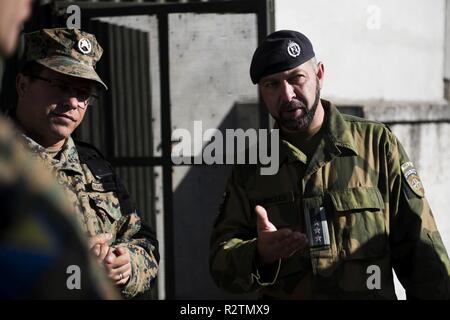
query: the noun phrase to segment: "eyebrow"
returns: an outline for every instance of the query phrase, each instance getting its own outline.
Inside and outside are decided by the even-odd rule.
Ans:
[[[297,69],[299,70],[293,70],[283,76],[282,77],[282,78],[287,79],[289,79],[294,76],[301,73],[306,74],[307,74],[306,70],[302,69]],[[261,82],[262,84],[268,82],[279,82],[280,80],[280,76],[268,76],[267,78],[262,80]]]
[[[304,69],[296,69],[298,70],[293,70],[286,75],[288,78],[292,76],[300,73],[304,73],[307,74],[307,71]]]

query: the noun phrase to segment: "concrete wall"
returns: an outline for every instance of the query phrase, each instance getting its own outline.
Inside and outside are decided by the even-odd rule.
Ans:
[[[416,166],[425,189],[425,194],[433,212],[439,230],[446,248],[450,250],[450,216],[448,212],[450,183],[450,150],[448,146],[450,142],[450,109],[447,103],[383,103],[372,102],[365,105],[364,112],[366,117],[372,119],[384,122],[391,122],[390,127],[404,147],[409,156]],[[397,296],[401,299],[405,298],[404,289],[396,278],[396,288]]]
[[[275,0],[275,29],[294,29],[305,33],[312,41],[318,58],[325,63],[326,77],[324,94],[330,98],[359,99],[370,99],[420,101],[440,100],[443,96],[443,82],[445,11],[445,0],[341,0],[337,1],[329,0],[301,1]]]
[[[249,107],[245,102],[257,100],[257,89],[250,81],[248,71],[253,51],[257,44],[256,23],[256,15],[230,14],[225,15],[213,14],[174,14],[169,16],[170,71],[172,112],[172,129],[183,128],[191,132],[192,137],[201,143],[202,136],[194,136],[193,122],[201,119],[203,129],[216,128],[223,130],[227,128],[242,128],[258,125],[257,109]],[[210,234],[229,172],[229,166],[186,166],[174,167],[173,174],[174,208],[175,278],[176,298],[193,299],[247,298],[250,296],[228,295],[217,288],[210,277],[208,263]],[[242,114],[252,112],[254,121],[251,125],[244,122]],[[197,156],[192,151],[183,155]]]

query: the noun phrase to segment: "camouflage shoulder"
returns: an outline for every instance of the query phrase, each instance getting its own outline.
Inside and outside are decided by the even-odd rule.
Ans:
[[[374,120],[363,118],[357,116],[346,114],[342,114],[343,117],[345,121],[353,123],[358,123],[362,124],[379,126],[384,127],[387,125],[383,123],[375,120]]]
[[[369,128],[374,132],[378,132],[387,134],[389,136],[394,136],[394,135],[389,126],[386,124],[382,122],[374,120],[359,117],[351,115],[343,114],[343,117],[346,122],[350,125],[355,125],[363,129],[369,129]]]

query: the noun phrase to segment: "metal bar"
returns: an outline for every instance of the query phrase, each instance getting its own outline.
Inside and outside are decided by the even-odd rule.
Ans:
[[[110,108],[111,106],[111,112],[113,119],[113,124],[112,124],[114,133],[113,137],[114,137],[111,157],[113,156],[115,157],[119,155],[120,151],[120,142],[121,136],[120,131],[116,132],[117,128],[119,128],[119,122],[120,116],[119,112],[120,108],[120,102],[123,98],[119,89],[119,80],[114,72],[117,72],[117,68],[115,64],[119,61],[117,48],[114,42],[118,42],[117,36],[118,32],[116,27],[108,23],[104,24],[108,26],[108,37],[110,40],[109,53],[110,59],[110,65],[108,66],[110,70],[110,78],[111,80],[109,84],[110,85],[109,94],[112,98]]]
[[[134,153],[131,154],[138,157],[142,155],[142,141],[139,139],[141,134],[141,116],[143,104],[140,98],[139,90],[140,76],[140,70],[141,66],[140,63],[138,38],[138,34],[140,31],[128,28],[130,46],[127,48],[130,67],[128,71],[130,81],[128,90],[127,90],[130,102],[127,107],[127,112],[131,120],[132,125],[129,129],[129,134],[131,138],[131,143],[134,149]]]
[[[164,230],[165,264],[166,268],[165,273],[165,281],[166,297],[169,299],[175,299],[175,282],[174,249],[173,232],[174,228],[173,209],[172,171],[171,158],[171,113],[169,63],[169,36],[168,13],[158,14],[158,34],[159,42],[160,74],[161,90],[160,94],[161,98],[161,124],[163,171],[163,190],[164,198],[163,202],[164,208]]]
[[[150,213],[148,210],[145,198],[146,198],[145,191],[145,168],[140,166],[136,167],[137,173],[137,187],[139,202],[139,208],[141,208],[141,216],[144,222],[145,221],[148,225],[149,221],[149,217]]]
[[[116,97],[115,101],[117,102],[114,107],[118,116],[117,121],[117,127],[114,128],[117,129],[122,125],[125,118],[125,110],[126,106],[125,101],[124,81],[123,77],[124,71],[123,57],[122,44],[121,46],[123,40],[122,36],[121,27],[114,25],[112,28],[112,32],[115,39],[114,43],[114,58],[113,63],[114,67],[112,69],[114,75],[113,78],[117,80],[114,84],[117,86],[112,88]],[[125,135],[122,130],[118,132],[118,148],[116,151],[116,156],[122,156],[126,154],[126,133]]]
[[[108,155],[107,151],[108,147],[107,148],[108,143],[105,138],[106,134],[106,126],[110,121],[109,114],[106,109],[108,95],[103,95],[101,99],[97,105],[91,108],[90,113],[94,116],[90,118],[91,122],[91,130],[93,137],[92,141],[94,145],[98,146],[103,153]],[[103,35],[100,24],[97,22],[91,20],[89,24],[89,29],[92,30],[92,33],[98,36],[99,42]],[[108,78],[105,75],[105,73],[109,68],[105,67],[108,61],[106,59],[100,63],[97,69],[100,76],[105,80]],[[101,42],[103,47],[104,45],[103,40]],[[109,131],[113,131],[111,127]]]
[[[130,112],[133,107],[134,107],[132,75],[132,65],[133,63],[131,47],[131,41],[133,30],[126,27],[121,27],[121,31],[123,38],[123,46],[122,44],[123,57],[122,62],[124,66],[123,71],[125,72],[121,75],[124,77],[124,93],[125,99],[124,112],[125,116],[123,120],[124,120],[125,128],[122,132],[126,137],[125,154],[133,156],[136,156],[136,148],[134,132],[135,123],[134,116],[133,112]]]
[[[113,100],[112,90],[103,94],[103,102],[100,106],[104,121],[103,141],[106,147],[105,152],[107,158],[113,157],[115,153],[115,117],[113,105]],[[111,87],[112,79],[113,78],[111,72],[112,69],[110,64],[113,60],[114,51],[111,47],[110,26],[106,23],[98,21],[95,21],[96,28],[94,29],[98,30],[98,36],[100,44],[104,47],[109,59],[100,60],[98,68],[100,73],[109,88]]]
[[[139,92],[141,96],[143,106],[141,118],[143,129],[143,144],[144,148],[142,156],[153,156],[153,137],[152,133],[153,129],[153,125],[151,116],[152,114],[151,97],[150,74],[150,61],[149,38],[147,32],[140,32],[140,38],[139,43],[140,45],[139,50],[141,58],[141,75],[140,88]]]
[[[258,45],[262,42],[268,33],[268,28],[267,7],[267,0],[263,0],[265,1],[260,1],[257,9],[258,41]],[[269,116],[266,108],[259,108],[259,120],[261,129],[267,129],[270,127],[269,120]],[[263,104],[259,89],[258,89],[258,96],[259,104],[261,105]]]
[[[159,166],[163,166],[164,162],[162,157],[142,157],[138,158],[134,157],[116,157],[108,159],[111,163],[112,164],[116,166],[141,166],[146,167]]]

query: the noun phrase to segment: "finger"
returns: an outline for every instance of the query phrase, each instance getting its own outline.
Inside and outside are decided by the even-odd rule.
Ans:
[[[100,253],[100,249],[101,249],[99,244],[96,244],[91,250],[92,253],[96,256],[98,256]]]
[[[103,244],[112,239],[112,234],[108,233],[104,233],[100,234],[90,238],[89,241],[89,247],[91,248],[95,246],[97,244]]]
[[[282,228],[284,229],[277,230],[277,231],[272,233],[274,240],[279,241],[277,242],[283,241],[290,238],[292,236],[293,232],[292,230],[287,228]]]
[[[114,253],[117,255],[115,256],[120,256],[126,254],[128,251],[128,249],[124,247],[116,247]]]
[[[308,241],[306,235],[303,234],[299,232],[291,232],[291,233],[286,235],[286,237],[281,240],[279,244],[282,246],[289,246],[293,244],[300,244],[300,245]]]
[[[277,230],[275,226],[269,221],[268,217],[267,212],[264,207],[258,205],[258,206],[255,207],[255,210],[257,218],[257,227],[258,233],[264,231],[275,231]]]
[[[90,247],[92,247],[97,244],[102,244],[108,241],[112,238],[112,235],[109,233],[102,233],[90,238],[89,241]]]
[[[109,277],[115,281],[117,281],[121,280],[120,278],[120,274],[124,275],[128,273],[131,269],[131,264],[129,263],[122,266],[122,267],[110,270],[108,270],[108,277]]]
[[[280,255],[283,257],[287,257],[291,256],[297,251],[307,246],[308,242],[306,235],[296,232],[286,240],[282,241],[279,249],[280,251]]]
[[[128,281],[130,279],[131,273],[131,269],[121,276],[124,278],[122,280],[116,281],[116,285],[125,285]]]
[[[107,244],[103,244],[102,246],[101,244],[100,254],[98,256],[98,260],[101,262],[103,262],[105,258],[109,251],[109,246]]]
[[[129,254],[126,253],[120,256],[117,256],[111,265],[112,268],[114,269],[119,268],[124,265],[128,263],[130,263],[130,258]]]
[[[104,260],[106,264],[109,264],[112,265],[116,258],[116,254],[115,256],[113,248],[109,248],[109,250]]]

